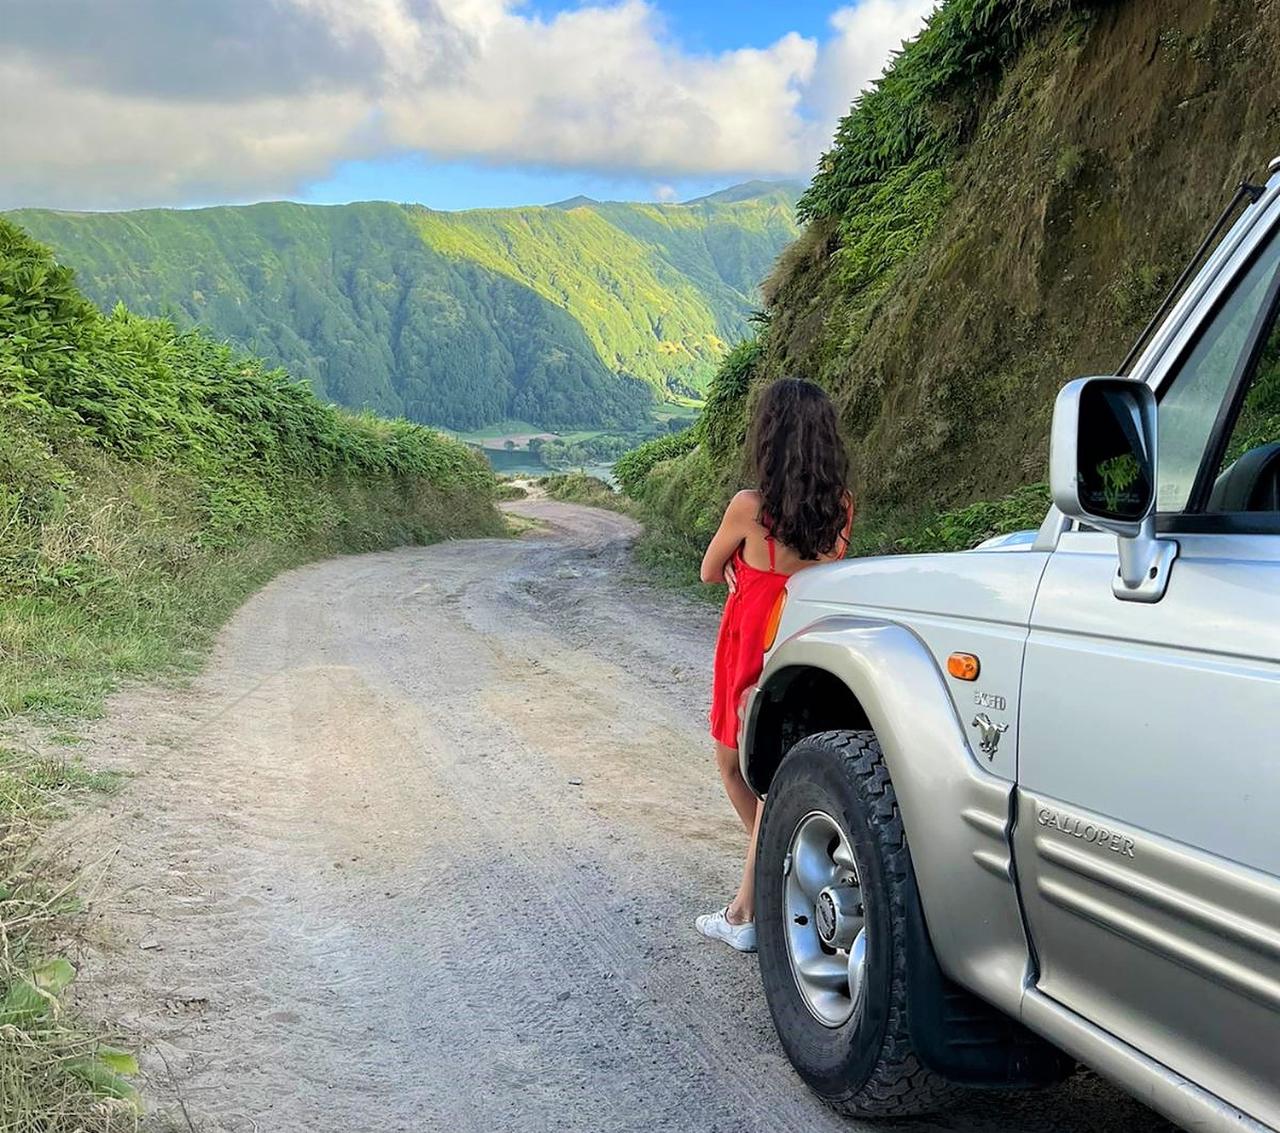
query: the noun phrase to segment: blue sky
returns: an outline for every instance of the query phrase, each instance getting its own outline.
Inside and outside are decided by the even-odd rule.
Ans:
[[[383,200],[424,204],[439,210],[508,207],[529,204],[547,204],[580,195],[606,200],[693,199],[747,178],[734,176],[649,178],[581,170],[540,169],[535,167],[494,167],[462,162],[434,162],[422,154],[410,154],[344,163],[330,176],[304,187],[296,196],[301,202],[330,204],[361,200]]]
[[[88,209],[197,205],[287,198],[326,203],[368,199],[411,201],[445,209],[547,203],[579,194],[605,199],[682,200],[751,178],[807,180],[838,119],[903,40],[917,32],[935,0],[733,0],[255,0],[133,0],[122,6],[94,0],[5,0],[5,32],[0,42],[0,152],[17,158],[0,164],[0,208],[30,206]]]
[[[766,47],[789,32],[796,32],[805,37],[822,38],[828,33],[830,15],[842,4],[805,0],[703,0],[666,0],[658,5],[675,37],[691,52],[712,52],[747,47]],[[583,6],[576,0],[564,3],[534,3],[528,6],[539,13],[549,15]]]

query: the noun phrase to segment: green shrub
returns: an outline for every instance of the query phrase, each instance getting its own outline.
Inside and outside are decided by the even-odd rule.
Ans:
[[[619,458],[613,466],[613,471],[622,489],[627,495],[638,498],[649,474],[655,465],[673,459],[692,451],[698,445],[698,429],[694,426],[673,434],[664,435],[645,442]]]
[[[926,157],[917,159],[889,175],[882,183],[867,187],[859,196],[858,207],[847,215],[840,229],[840,245],[835,254],[835,265],[843,288],[851,295],[866,290],[885,278],[893,267],[916,251],[941,215],[949,196],[945,173],[930,166]]]
[[[843,220],[859,210],[868,188],[882,184],[903,167],[938,168],[962,138],[967,127],[971,98],[965,95],[977,82],[994,76],[1032,34],[1056,15],[1084,5],[1074,0],[945,0],[930,18],[924,30],[897,55],[883,76],[855,101],[849,114],[839,123],[832,148],[821,160],[818,171],[796,210],[802,222],[827,217]],[[954,105],[947,100],[956,94]]]
[[[725,356],[710,383],[705,406],[699,424],[701,435],[714,459],[721,464],[732,463],[745,441],[748,428],[749,395],[752,381],[756,375],[763,355],[763,348],[759,338],[752,338],[739,343]]]
[[[548,497],[559,501],[583,504],[625,512],[630,510],[628,501],[603,480],[580,471],[544,476],[537,481]]]
[[[896,541],[896,549],[913,553],[964,550],[972,548],[987,539],[1021,530],[1038,528],[1050,506],[1049,488],[1045,482],[1022,486],[1000,499],[978,502],[940,514],[926,522],[914,532],[900,536]]]
[[[639,556],[657,580],[693,588],[699,583],[698,567],[706,546],[717,527],[734,486],[711,456],[706,446],[701,445],[684,456],[655,465],[645,482],[639,514],[645,529],[638,546]],[[718,596],[712,588],[702,588],[710,598]]]

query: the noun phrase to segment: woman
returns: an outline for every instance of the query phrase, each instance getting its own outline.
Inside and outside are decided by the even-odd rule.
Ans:
[[[820,386],[800,379],[781,379],[766,388],[756,409],[751,442],[757,488],[735,494],[703,558],[700,577],[704,583],[727,583],[729,589],[716,648],[710,721],[717,763],[727,794],[750,837],[742,878],[735,897],[722,910],[696,918],[699,932],[743,952],[755,952],[754,895],[754,860],[761,805],[741,775],[738,753],[738,733],[743,700],[763,668],[765,623],[788,578],[806,567],[845,556],[854,510],[848,483],[849,464],[832,403]]]

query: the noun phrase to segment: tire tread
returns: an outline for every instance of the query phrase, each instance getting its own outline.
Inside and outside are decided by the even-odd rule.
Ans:
[[[808,736],[803,742],[821,745],[843,762],[846,772],[873,819],[868,825],[880,847],[886,884],[884,896],[890,904],[889,920],[894,932],[889,1016],[879,1056],[868,1078],[845,1094],[828,1097],[831,1106],[848,1115],[866,1117],[908,1117],[939,1109],[963,1090],[921,1064],[911,1044],[907,1016],[906,902],[915,885],[910,854],[893,784],[873,731],[831,731]]]

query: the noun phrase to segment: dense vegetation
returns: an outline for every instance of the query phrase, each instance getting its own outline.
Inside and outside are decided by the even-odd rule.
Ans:
[[[613,471],[622,490],[630,495],[639,495],[649,475],[658,464],[675,459],[693,451],[697,447],[702,431],[695,426],[676,433],[652,439],[622,455],[614,464]]]
[[[594,464],[606,464],[626,454],[635,445],[631,435],[602,433],[577,440],[556,438],[547,440],[531,439],[528,445],[528,452],[550,469],[559,470],[577,468]]]
[[[384,202],[327,207],[283,203],[202,209],[76,214],[29,210],[12,215],[77,271],[85,292],[106,310],[122,301],[134,312],[168,317],[179,327],[198,325],[307,379],[319,394],[349,407],[465,430],[512,417],[546,428],[634,429],[646,418],[655,398],[699,395],[729,339],[739,335],[759,301],[757,285],[796,230],[793,187],[757,185],[683,205],[611,204],[580,199],[561,206],[448,213]]]
[[[651,528],[650,550],[685,569],[730,494],[745,479],[740,450],[755,389],[783,373],[810,376],[832,391],[854,458],[860,514],[855,551],[950,549],[1039,520],[1044,508],[1045,448],[1053,396],[1063,381],[1082,373],[1107,373],[1117,365],[1234,184],[1280,152],[1280,25],[1250,0],[1145,4],[1132,0],[943,0],[921,35],[896,57],[883,79],[856,101],[797,208],[807,225],[764,285],[765,310],[758,336],[732,356],[713,382],[696,446],[633,477],[625,461],[623,484],[644,500]]]
[[[471,449],[423,427],[335,410],[283,372],[190,330],[118,309],[106,316],[78,292],[70,272],[16,226],[0,217],[0,727],[0,1053],[0,1110],[7,1128],[45,1131],[119,1129],[131,1090],[118,1075],[133,1063],[67,1025],[56,998],[74,973],[64,961],[45,961],[50,923],[69,910],[70,898],[31,863],[30,848],[41,823],[69,793],[108,785],[68,759],[46,755],[40,722],[94,709],[116,681],[190,660],[225,614],[271,573],[317,554],[500,531],[492,473]]]

